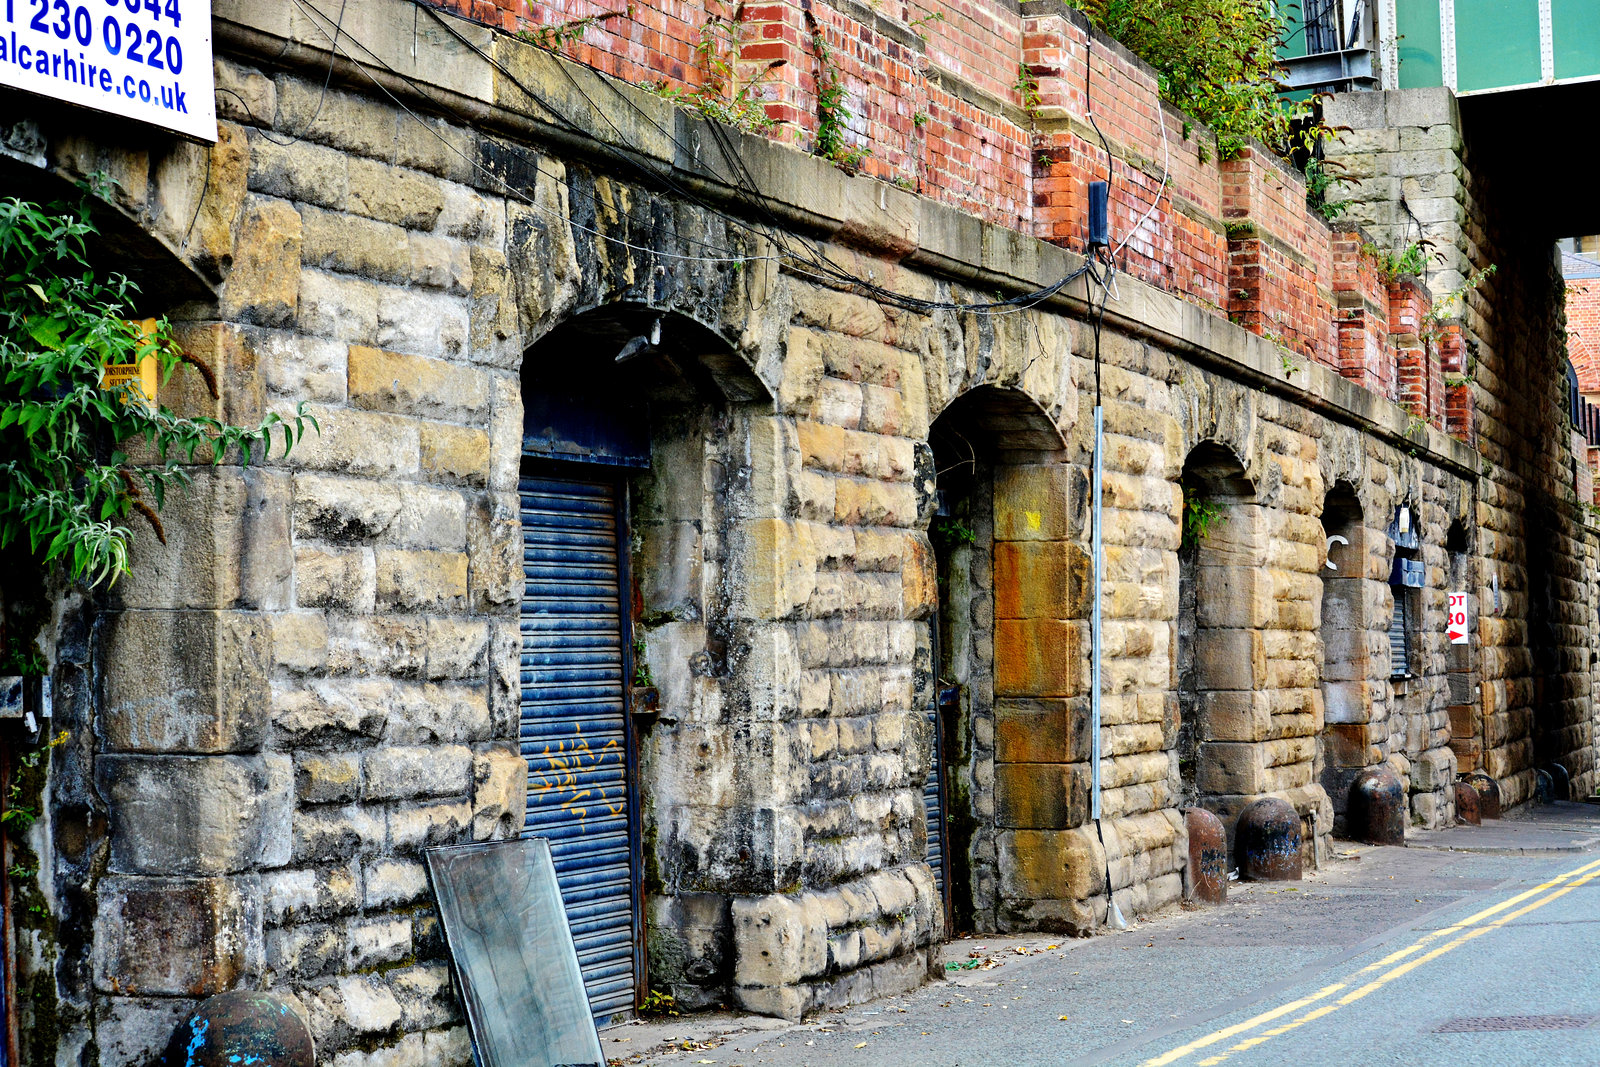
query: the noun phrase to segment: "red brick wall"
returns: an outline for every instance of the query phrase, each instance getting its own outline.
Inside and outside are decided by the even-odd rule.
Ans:
[[[1154,72],[1071,10],[1025,16],[1008,0],[888,0],[874,4],[842,0],[761,0],[744,5],[668,0],[436,0],[442,6],[510,32],[554,26],[609,12],[621,13],[588,26],[562,49],[570,57],[632,83],[696,91],[709,82],[698,48],[709,17],[723,17],[735,27],[738,79],[760,81],[752,96],[778,124],[770,135],[808,150],[816,143],[819,84],[827,78],[813,40],[825,40],[844,91],[845,139],[867,153],[857,163],[862,174],[902,185],[991,221],[1085,251],[1087,185],[1111,172],[1111,225],[1117,269],[1207,307],[1388,397],[1399,398],[1404,376],[1391,358],[1385,300],[1374,292],[1369,270],[1345,252],[1337,274],[1332,233],[1305,205],[1303,181],[1269,152],[1254,148],[1219,164],[1211,133],[1162,104]],[[1444,421],[1441,373],[1424,346],[1407,395]]]
[[[1569,357],[1577,373],[1580,393],[1591,396],[1600,392],[1600,279],[1569,279],[1566,283],[1566,310]]]

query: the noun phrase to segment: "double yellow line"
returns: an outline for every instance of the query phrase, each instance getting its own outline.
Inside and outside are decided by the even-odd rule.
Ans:
[[[1208,1035],[1143,1062],[1140,1067],[1165,1067],[1196,1053],[1244,1035],[1251,1035],[1198,1062],[1199,1067],[1216,1067],[1235,1053],[1245,1051],[1336,1011],[1380,989],[1388,983],[1486,933],[1503,926],[1549,903],[1600,876],[1600,861],[1595,861],[1534,887],[1445,928],[1428,933],[1409,946],[1395,952],[1314,993]],[[1251,1033],[1309,1007],[1309,1011],[1272,1028]],[[1505,915],[1500,914],[1534,897],[1535,901]]]

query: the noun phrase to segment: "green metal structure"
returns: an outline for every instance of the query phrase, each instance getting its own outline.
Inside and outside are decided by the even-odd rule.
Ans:
[[[1291,88],[1345,90],[1365,88],[1397,89],[1447,86],[1461,96],[1600,79],[1600,0],[1302,0],[1281,8],[1289,27],[1282,53]]]

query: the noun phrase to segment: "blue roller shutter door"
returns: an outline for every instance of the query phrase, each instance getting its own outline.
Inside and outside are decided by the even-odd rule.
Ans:
[[[524,835],[548,838],[593,1012],[600,1023],[634,1008],[638,970],[637,817],[629,773],[633,762],[625,702],[626,622],[620,537],[622,517],[618,489],[614,482],[525,475],[520,481],[525,587],[521,608],[521,749],[530,769]]]

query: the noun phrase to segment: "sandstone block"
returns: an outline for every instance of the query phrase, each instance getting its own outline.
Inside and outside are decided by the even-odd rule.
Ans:
[[[366,862],[363,866],[364,903],[367,908],[382,908],[408,905],[429,895],[429,885],[425,866],[421,860],[386,858]]]
[[[387,827],[387,839],[390,850],[397,853],[413,851],[437,845],[462,843],[467,840],[470,832],[472,814],[469,802],[451,800],[406,807],[394,807],[388,812]]]
[[[472,759],[470,750],[463,746],[419,747],[392,746],[378,749],[365,755],[362,760],[366,800],[406,799],[418,797],[460,795],[468,792],[472,774]]]
[[[348,358],[349,394],[351,405],[365,409],[458,423],[481,423],[489,410],[489,372],[479,367],[420,356],[407,355],[359,345],[351,345]]]
[[[247,202],[234,250],[233,265],[224,288],[221,309],[224,317],[264,325],[287,325],[296,319],[299,301],[302,229],[300,216],[289,203],[253,198]]]
[[[272,632],[263,616],[230,612],[136,612],[109,613],[103,632],[104,729],[107,747],[115,751],[165,753],[189,752],[208,753],[253,751],[262,744],[270,705],[267,675],[273,657]]]
[[[256,877],[187,879],[108,876],[99,882],[93,941],[94,982],[100,992],[200,997],[223,991],[258,975],[263,962],[260,883]]]
[[[349,210],[371,218],[416,230],[431,230],[444,208],[444,196],[440,182],[417,172],[367,159],[349,159]]]
[[[1270,572],[1258,567],[1232,566],[1203,566],[1196,569],[1196,616],[1199,627],[1257,629],[1273,622],[1274,610]]]
[[[375,555],[376,579],[376,606],[377,610],[453,612],[465,609],[467,593],[468,556],[462,552],[379,549]]]
[[[765,896],[752,898],[736,898],[732,905],[732,927],[736,950],[734,981],[741,991],[753,988],[779,988],[795,986],[802,977],[800,961],[803,939],[807,934],[800,905],[782,896]]]
[[[333,674],[351,674],[359,676],[388,675],[399,677],[418,677],[422,675],[427,652],[426,623],[421,619],[390,616],[356,617],[335,625],[327,652],[327,667]]]
[[[1267,680],[1267,663],[1262,635],[1254,630],[1230,629],[1202,629],[1195,636],[1195,656],[1200,688],[1211,690],[1254,690]]]
[[[214,467],[195,470],[189,487],[169,495],[162,519],[167,541],[161,544],[149,531],[138,527],[129,554],[131,573],[118,584],[124,606],[131,608],[229,608],[280,609],[288,606],[291,585],[292,553],[289,534],[290,482],[283,472],[259,468]]]
[[[1001,831],[997,836],[1000,896],[1015,900],[1084,900],[1105,890],[1105,859],[1103,850],[1093,834],[1078,829],[1056,830],[1018,830]]]
[[[1009,828],[1044,829],[1067,829],[1081,824],[1086,817],[1088,798],[1087,777],[1082,766],[1037,763],[1007,764],[997,764],[994,771],[997,825]]]
[[[1084,699],[1042,698],[1038,699],[1008,698],[995,701],[994,758],[999,763],[1075,763],[1087,760],[1090,746],[1088,705]]]
[[[1272,715],[1269,694],[1255,691],[1209,691],[1199,694],[1200,712],[1199,725],[1200,739],[1211,741],[1264,741],[1272,735]]]
[[[417,474],[419,457],[419,427],[415,419],[346,408],[332,409],[314,404],[312,413],[320,420],[321,433],[310,435],[298,444],[293,455],[295,467],[319,471],[339,472],[374,480],[390,479]]]
[[[993,550],[995,610],[997,618],[1046,618],[1065,619],[1079,617],[1089,575],[1090,560],[1081,549],[1067,542],[1031,541],[996,541]]]
[[[474,841],[514,837],[521,829],[525,816],[528,766],[515,745],[493,746],[474,755],[472,801]]]
[[[491,462],[489,436],[483,430],[424,421],[420,428],[420,469],[436,480],[479,487],[487,485]]]
[[[362,890],[359,867],[353,860],[322,867],[284,868],[264,872],[261,877],[264,922],[273,925],[310,920],[321,920],[358,911],[362,904]]]
[[[1065,465],[1053,466],[1008,466],[997,469],[995,477],[995,541],[1062,541],[1083,535],[1088,484],[1080,471]]]
[[[288,756],[102,756],[95,765],[99,789],[107,799],[111,824],[111,870],[121,874],[216,875],[287,862],[289,814],[293,804],[292,774]]]
[[[381,810],[351,805],[340,807],[300,808],[293,813],[293,860],[298,864],[339,861],[376,851],[384,842],[385,828]]]
[[[1246,743],[1218,742],[1204,742],[1200,747],[1198,763],[1197,785],[1201,792],[1215,794],[1251,794],[1264,792],[1266,777],[1263,752],[1258,745]]]
[[[1020,620],[997,620],[995,626],[995,691],[997,695],[1032,697],[1055,696],[1074,696],[1082,692],[1087,673],[1083,624],[1052,619],[1024,619]]]
[[[303,752],[295,755],[296,794],[302,803],[326,803],[359,800],[362,784],[361,757],[354,753],[330,752]]]
[[[343,549],[298,547],[295,552],[296,604],[303,608],[327,607],[355,613],[369,613],[374,610],[376,587],[375,559],[372,550],[364,548]]]

